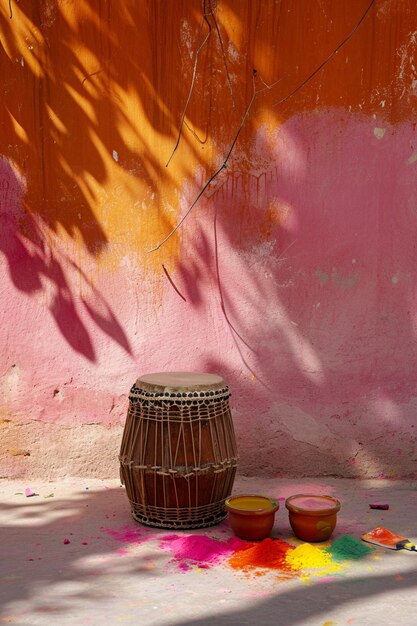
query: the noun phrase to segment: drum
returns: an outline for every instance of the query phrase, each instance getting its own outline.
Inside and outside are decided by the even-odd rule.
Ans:
[[[122,440],[119,459],[122,482],[125,486],[134,519],[144,524],[163,528],[182,529],[200,528],[216,524],[226,517],[224,502],[231,493],[238,460],[234,430],[229,405],[230,393],[222,378],[216,374],[182,373],[151,373],[139,378],[130,391],[128,412]]]

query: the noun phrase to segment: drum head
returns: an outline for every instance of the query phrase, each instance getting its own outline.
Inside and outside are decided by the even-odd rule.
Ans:
[[[218,374],[205,373],[183,372],[163,372],[144,375],[137,379],[135,386],[140,389],[152,392],[157,391],[166,392],[206,391],[220,389],[225,387],[224,381]]]

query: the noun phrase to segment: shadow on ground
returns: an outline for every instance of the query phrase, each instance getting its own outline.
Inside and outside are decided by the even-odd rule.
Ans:
[[[2,555],[0,569],[0,609],[6,610],[11,604],[24,602],[33,614],[51,613],[56,615],[64,614],[71,609],[71,603],[87,602],[101,602],[109,596],[107,577],[134,575],[139,578],[154,575],[158,556],[131,557],[121,552],[123,544],[112,538],[106,529],[133,524],[124,489],[104,488],[79,490],[74,497],[61,499],[56,491],[55,496],[49,498],[48,486],[36,496],[26,499],[24,494],[15,496],[16,504],[2,504],[0,508],[3,526],[0,532],[0,542]],[[57,586],[57,591],[61,590],[54,602],[41,600],[52,584]],[[158,575],[165,575],[161,564],[158,568]],[[161,550],[160,559],[164,559],[165,555]]]
[[[84,486],[79,486],[68,495],[68,488],[51,485],[44,485],[37,496],[26,498],[21,488],[4,500],[0,510],[3,526],[0,532],[1,557],[0,564],[0,622],[32,619],[41,624],[70,623],[102,624],[103,611],[109,611],[108,619],[129,609],[133,623],[190,626],[221,624],[291,625],[320,623],[338,612],[349,613],[361,624],[381,623],[369,621],[369,602],[375,602],[379,616],[386,610],[388,618],[401,603],[404,607],[417,585],[417,567],[407,567],[411,562],[392,552],[379,552],[380,560],[351,564],[348,575],[312,579],[308,585],[298,579],[278,581],[272,585],[265,579],[231,570],[226,563],[196,576],[195,571],[180,572],[177,566],[167,567],[171,554],[148,542],[160,539],[167,531],[146,528],[132,521],[124,488],[89,486],[86,480]],[[356,481],[342,490],[345,513],[341,512],[336,536],[348,532],[359,536],[368,525],[384,524],[411,537],[415,531],[412,514],[414,502],[411,486],[404,488],[394,482],[370,490],[366,484]],[[393,504],[390,518],[387,512],[375,512],[372,523],[367,500],[375,495]],[[294,482],[269,479],[268,490],[277,496],[300,486]],[[290,531],[284,511],[280,511],[273,534],[288,540]],[[199,534],[223,533],[225,539],[230,534],[227,524],[211,529],[194,531]],[[318,490],[326,487],[325,480],[316,481]],[[232,590],[224,601],[224,587]],[[153,616],[152,609],[158,609],[158,623]],[[236,488],[241,489],[247,479],[241,479]],[[211,603],[217,592],[219,603]],[[329,481],[329,492],[335,486]],[[400,621],[404,625],[414,622]]]
[[[297,588],[278,594],[270,599],[258,603],[254,606],[240,611],[234,611],[229,613],[217,614],[213,617],[176,622],[174,626],[212,626],[213,623],[232,626],[243,625],[269,626],[273,624],[279,626],[289,626],[297,624],[305,624],[307,620],[316,619],[316,624],[338,624],[336,622],[324,620],[330,611],[334,612],[346,605],[352,604],[352,623],[359,624],[376,624],[381,622],[362,621],[354,616],[361,612],[360,606],[362,602],[371,599],[376,603],[386,603],[388,608],[392,607],[389,601],[389,594],[399,590],[399,582],[391,575],[358,577],[352,580],[337,580],[320,584],[309,587]],[[411,594],[417,585],[417,569],[408,573],[406,580],[401,581],[401,585]],[[399,616],[398,624],[412,624],[412,621],[403,622]]]

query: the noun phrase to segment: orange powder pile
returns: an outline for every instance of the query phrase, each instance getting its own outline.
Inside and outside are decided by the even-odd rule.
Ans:
[[[253,544],[248,544],[249,547],[236,551],[229,559],[229,565],[234,569],[248,571],[258,568],[274,570],[291,571],[291,568],[285,559],[288,552],[294,549],[291,545],[281,540],[268,538]]]

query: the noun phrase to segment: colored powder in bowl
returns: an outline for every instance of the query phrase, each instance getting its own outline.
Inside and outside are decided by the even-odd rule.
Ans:
[[[252,569],[259,568],[288,571],[291,570],[286,560],[286,554],[295,549],[283,540],[267,538],[262,541],[252,544],[247,544],[249,547],[241,549],[234,553],[228,561],[230,565],[233,569],[239,569],[247,571]]]
[[[226,541],[221,541],[202,535],[178,536],[180,535],[168,535],[161,538],[160,547],[169,551],[173,554],[173,560],[181,563],[191,561],[201,566],[209,566],[222,561],[235,551],[239,549],[247,543],[234,537]]]
[[[294,570],[323,568],[328,567],[332,564],[331,556],[323,550],[308,543],[300,545],[293,550],[287,553],[286,557],[286,561],[289,567]]]
[[[340,561],[363,558],[375,550],[374,548],[365,544],[351,535],[347,534],[340,537],[333,542],[325,551],[336,561]]]
[[[335,503],[328,499],[320,496],[314,497],[315,496],[305,497],[301,496],[296,498],[291,498],[291,504],[303,510],[311,510],[309,511],[318,510],[323,510],[330,509],[335,507]]]

